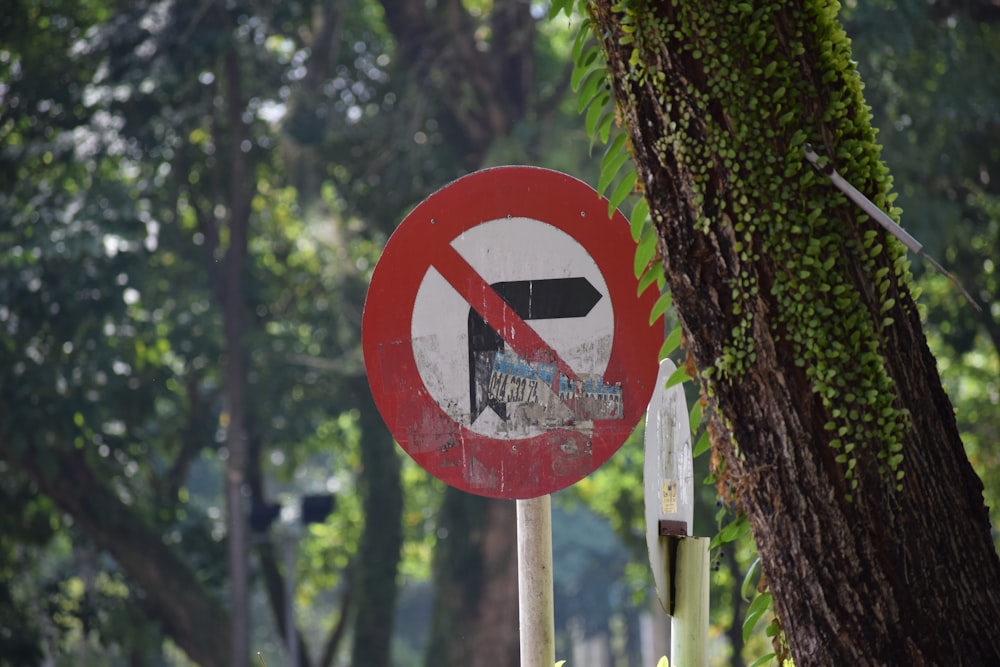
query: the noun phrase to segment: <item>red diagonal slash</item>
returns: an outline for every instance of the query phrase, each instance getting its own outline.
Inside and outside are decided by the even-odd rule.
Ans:
[[[573,370],[544,339],[521,318],[516,312],[479,274],[454,247],[449,244],[442,250],[442,256],[432,265],[459,294],[511,347],[519,357],[529,362],[552,364],[578,387],[579,379]],[[558,380],[556,384],[558,395]]]

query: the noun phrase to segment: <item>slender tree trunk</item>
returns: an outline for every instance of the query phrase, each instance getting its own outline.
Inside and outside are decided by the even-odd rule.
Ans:
[[[797,664],[903,665],[1000,664],[1000,563],[994,550],[980,482],[966,458],[949,401],[943,391],[910,291],[905,251],[803,159],[805,141],[881,207],[887,208],[889,183],[850,58],[849,44],[836,18],[836,3],[814,0],[792,3],[600,2],[590,5],[608,60],[611,81],[660,241],[659,245],[689,355],[702,374],[720,488],[744,509],[752,526],[778,615]]]
[[[225,488],[227,504],[227,541],[230,585],[231,659],[233,667],[244,667],[249,664],[249,601],[247,567],[248,555],[247,522],[243,498],[247,457],[245,413],[245,366],[243,337],[244,283],[249,221],[248,173],[243,145],[246,135],[242,118],[243,107],[240,64],[235,50],[225,55],[227,117],[230,143],[229,245],[226,255],[223,314],[226,351],[225,374],[226,400],[229,423],[226,430],[226,445],[227,451]]]
[[[355,404],[360,408],[362,437],[361,456],[363,469],[362,482],[362,500],[365,518],[365,527],[358,550],[354,604],[355,622],[351,664],[369,667],[389,667],[394,621],[395,605],[398,591],[397,574],[403,540],[401,519],[403,506],[399,456],[392,438],[380,418],[369,390],[366,377],[355,379]]]

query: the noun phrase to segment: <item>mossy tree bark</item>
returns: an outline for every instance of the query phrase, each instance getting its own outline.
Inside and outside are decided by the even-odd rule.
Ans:
[[[836,3],[815,0],[793,3],[614,2],[599,0],[589,6],[607,56],[611,83],[659,238],[659,248],[691,361],[700,370],[720,488],[743,508],[751,524],[780,620],[797,665],[1000,664],[1000,571],[979,481],[965,456],[952,410],[923,335],[903,248],[866,217],[803,159],[804,144],[809,141],[839,172],[885,209],[891,204],[889,177],[882,163],[846,38],[836,16]]]

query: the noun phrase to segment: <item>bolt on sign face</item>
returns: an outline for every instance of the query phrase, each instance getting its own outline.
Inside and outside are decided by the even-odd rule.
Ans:
[[[378,408],[397,441],[416,462],[446,483],[471,493],[498,498],[529,498],[545,495],[576,482],[600,466],[621,446],[645,412],[658,370],[657,355],[663,339],[662,320],[649,324],[649,314],[658,295],[652,289],[639,296],[632,268],[635,245],[621,212],[608,219],[607,200],[586,184],[562,173],[534,167],[498,167],[469,174],[431,195],[405,218],[388,242],[373,274],[363,317],[363,349],[370,386]]]

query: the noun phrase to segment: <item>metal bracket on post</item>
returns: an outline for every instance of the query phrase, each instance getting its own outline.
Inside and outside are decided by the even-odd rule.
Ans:
[[[662,585],[664,591],[659,596],[665,612],[671,617],[675,615],[677,594],[677,563],[680,540],[687,535],[687,525],[681,521],[661,520],[659,522],[659,532],[661,548],[665,556],[665,565],[664,570],[666,578]]]

